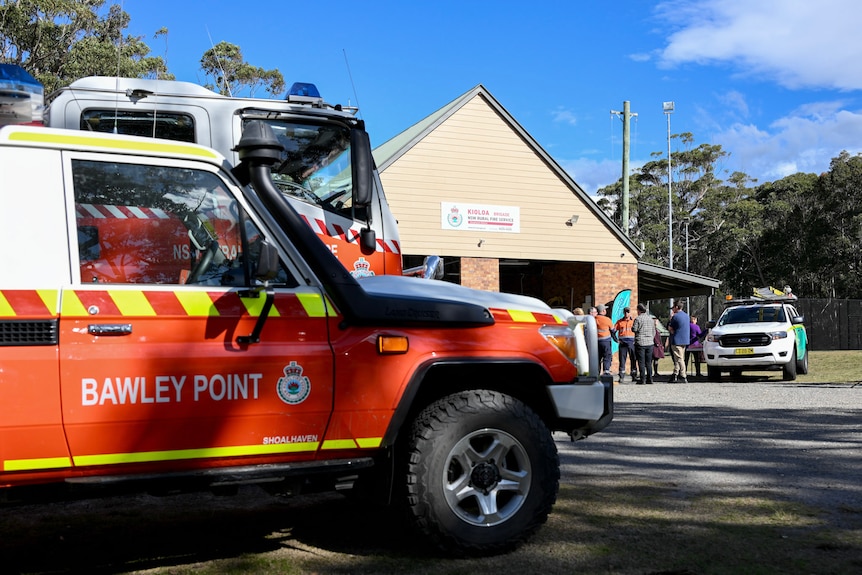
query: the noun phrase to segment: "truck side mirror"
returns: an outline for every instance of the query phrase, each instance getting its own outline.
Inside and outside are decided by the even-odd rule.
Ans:
[[[353,189],[353,201],[356,206],[368,206],[372,199],[373,175],[373,159],[369,137],[366,131],[356,128],[350,131],[351,147],[351,158]]]
[[[255,279],[266,282],[275,278],[278,274],[279,264],[278,253],[275,246],[265,241],[261,243],[259,257],[255,273]]]
[[[426,256],[423,263],[424,273],[423,277],[426,279],[442,279],[444,276],[444,271],[443,260],[438,256],[432,255],[430,256]]]
[[[368,227],[363,227],[360,231],[360,247],[363,254],[370,254],[375,252],[377,248],[376,234],[374,230]]]

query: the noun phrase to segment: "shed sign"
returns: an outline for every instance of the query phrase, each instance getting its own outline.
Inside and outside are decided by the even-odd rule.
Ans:
[[[504,206],[481,204],[469,204],[445,202],[441,202],[441,226],[443,230],[498,232],[520,233],[520,208],[516,206]]]

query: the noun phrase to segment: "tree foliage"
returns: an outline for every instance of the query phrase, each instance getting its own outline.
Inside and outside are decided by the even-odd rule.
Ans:
[[[672,186],[673,267],[720,280],[723,293],[748,294],[753,287],[790,285],[801,297],[862,297],[862,157],[844,153],[833,159],[829,171],[821,175],[798,173],[780,180],[759,185],[744,173],[735,172],[723,180],[718,177],[722,172],[721,163],[728,155],[719,145],[695,144],[691,133],[672,135],[679,148],[671,154]],[[636,245],[643,245],[643,261],[669,266],[668,223],[667,157],[656,151],[651,160],[633,172],[630,179],[629,234]],[[600,190],[599,204],[621,225],[621,181]]]
[[[123,34],[131,18],[117,5],[111,5],[105,14],[101,14],[106,0],[0,0],[0,61],[20,65],[42,83],[47,94],[84,76],[96,75],[170,78],[163,58],[149,56],[150,50],[142,38]]]
[[[236,95],[246,88],[253,97],[256,90],[262,87],[270,94],[274,96],[284,91],[285,87],[284,78],[278,69],[265,70],[261,67],[256,67],[244,61],[240,47],[223,41],[206,51],[201,59],[201,68],[207,76],[213,79],[213,83],[207,83],[206,87],[225,95]]]

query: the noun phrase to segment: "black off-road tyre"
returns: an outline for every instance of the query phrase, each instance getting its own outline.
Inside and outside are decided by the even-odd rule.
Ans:
[[[407,449],[406,489],[408,514],[417,528],[444,552],[460,556],[480,556],[510,551],[525,542],[547,519],[557,496],[560,475],[558,454],[551,434],[537,414],[520,401],[509,396],[489,390],[472,390],[447,396],[424,409],[413,423]]]
[[[792,381],[796,380],[797,374],[797,360],[795,347],[790,361],[785,364],[782,369],[782,379],[785,381]]]
[[[707,366],[707,374],[709,382],[720,382],[721,378],[721,370],[715,367]]]

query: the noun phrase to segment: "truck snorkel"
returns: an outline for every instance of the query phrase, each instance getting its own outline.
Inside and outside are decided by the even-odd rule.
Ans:
[[[279,162],[283,150],[270,126],[263,122],[255,121],[248,124],[236,149],[241,163],[234,169],[234,174],[244,186],[250,183],[259,198],[323,284],[327,294],[349,324],[406,325],[446,323],[450,325],[471,326],[492,325],[494,321],[490,313],[485,307],[471,303],[418,297],[370,294],[363,289],[281,194],[272,182],[271,167]],[[356,179],[360,186],[371,183],[370,172],[367,179],[360,173]],[[365,166],[360,165],[355,168],[361,171],[370,168],[370,163]],[[402,278],[405,282],[416,281],[409,278]],[[364,191],[357,194],[362,197]]]

